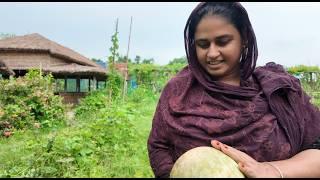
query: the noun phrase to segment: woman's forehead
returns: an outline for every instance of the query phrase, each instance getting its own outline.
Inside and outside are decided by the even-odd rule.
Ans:
[[[239,32],[238,31],[233,24],[232,24],[224,18],[220,16],[206,16],[202,18],[196,28],[195,37],[196,39],[203,38],[214,38],[222,36],[240,36]]]

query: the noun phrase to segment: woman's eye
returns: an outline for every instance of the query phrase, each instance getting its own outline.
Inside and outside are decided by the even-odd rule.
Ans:
[[[204,41],[200,40],[202,41],[197,41],[197,44],[200,48],[205,49],[209,48],[210,46],[210,42],[208,41]]]
[[[216,42],[217,45],[220,46],[224,46],[228,44],[228,43],[232,40],[228,38],[221,38],[223,39],[218,39]]]

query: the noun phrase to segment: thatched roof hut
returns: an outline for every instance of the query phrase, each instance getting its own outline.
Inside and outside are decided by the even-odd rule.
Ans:
[[[86,92],[99,87],[98,84],[105,82],[107,74],[106,69],[105,69],[91,60],[69,48],[65,47],[42,36],[39,34],[36,33],[22,36],[17,36],[0,40],[0,73],[9,75],[22,76],[26,73],[28,69],[35,68],[40,68],[45,72],[51,72],[55,78],[64,83],[60,88],[60,93],[71,94],[81,93],[84,91]],[[86,87],[79,87],[81,86],[88,86]]]
[[[94,67],[81,65],[74,63],[70,63],[72,64],[56,66],[52,66],[45,68],[43,68],[43,71],[47,72],[51,72],[54,74],[74,75],[88,75],[105,76],[107,71],[99,67]]]
[[[28,35],[22,36],[18,36],[11,38],[7,38],[0,41],[0,58],[6,63],[8,67],[14,70],[24,70],[32,68],[39,68],[41,65],[43,69],[49,69],[54,68],[57,72],[60,66],[62,73],[64,70],[66,65],[74,64],[78,64],[82,75],[83,71],[83,67],[88,74],[92,73],[96,73],[105,76],[107,71],[94,62],[80,54],[70,49],[52,41],[40,35],[36,33]],[[39,59],[41,55],[44,56],[48,56],[45,58],[43,57]],[[74,74],[77,74],[77,71],[74,71]],[[19,54],[19,57],[16,56]]]
[[[13,76],[16,74],[8,67],[7,66],[4,62],[0,60],[0,74],[2,74],[6,76]]]

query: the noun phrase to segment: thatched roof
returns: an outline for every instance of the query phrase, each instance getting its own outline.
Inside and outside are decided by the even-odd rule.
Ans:
[[[46,38],[37,33],[21,36],[17,36],[0,40],[0,52],[16,51],[31,52],[46,52],[53,56],[65,59],[82,65],[86,65],[100,68],[102,66],[100,66],[94,62],[69,48],[65,47]]]
[[[4,62],[0,60],[0,73],[2,73],[8,75],[15,75],[15,74]]]
[[[43,71],[47,72],[51,72],[54,74],[62,74],[79,75],[85,75],[94,74],[100,76],[104,76],[106,75],[106,71],[102,68],[89,66],[85,66],[73,63],[71,64],[59,66],[53,66],[45,68],[43,68]]]

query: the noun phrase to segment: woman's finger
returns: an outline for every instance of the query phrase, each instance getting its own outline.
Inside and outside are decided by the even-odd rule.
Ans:
[[[256,162],[255,160],[245,153],[236,149],[232,147],[215,140],[211,142],[215,148],[220,150],[227,155],[237,162],[237,163],[242,162]]]
[[[241,156],[239,152],[232,149],[231,151],[231,147],[224,144],[216,140],[212,140],[211,143],[213,147],[221,151],[230,157],[238,163],[241,162],[243,162],[244,159]]]
[[[212,146],[217,149],[221,151],[220,142],[216,140],[212,140],[211,143]]]

